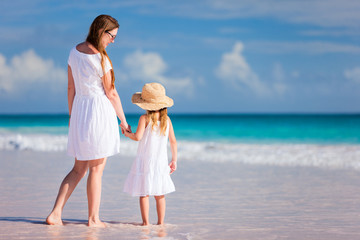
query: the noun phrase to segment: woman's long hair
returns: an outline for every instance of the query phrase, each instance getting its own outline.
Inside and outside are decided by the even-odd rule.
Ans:
[[[100,43],[102,37],[106,31],[110,31],[114,29],[119,27],[118,21],[112,17],[108,15],[99,15],[99,16],[95,18],[90,27],[88,35],[86,39],[86,41],[90,43],[100,52],[101,56],[101,65],[104,75],[105,73],[105,63],[106,57],[108,58],[113,69],[113,67],[112,63],[105,49]],[[112,88],[114,88],[114,83],[115,79],[114,72],[111,68],[111,80]]]
[[[167,118],[168,120],[167,112],[167,108],[164,108],[160,110],[159,109],[160,115],[159,119],[158,120],[155,113],[158,111],[151,111],[147,110],[147,121],[145,122],[149,123],[151,119],[151,125],[153,131],[154,129],[154,127],[157,126],[157,121],[160,121],[160,134],[165,136],[165,134],[167,126]]]

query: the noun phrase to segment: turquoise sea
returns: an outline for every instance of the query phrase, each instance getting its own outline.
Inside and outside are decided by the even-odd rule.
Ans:
[[[198,115],[182,114],[174,114],[170,116],[172,120],[177,138],[180,140],[203,141],[225,142],[262,143],[306,143],[329,144],[360,144],[360,114],[336,115],[316,115],[254,114],[207,114]],[[68,130],[68,117],[66,114],[58,115],[0,115],[0,136],[3,137],[10,134],[21,134],[25,135],[30,134],[66,135]],[[135,114],[127,115],[127,120],[135,131],[139,115]]]
[[[188,114],[170,114],[178,143],[178,159],[193,161],[222,162],[240,162],[248,164],[274,165],[285,166],[305,166],[333,168],[348,168],[360,170],[360,114],[329,114],[325,115],[313,114],[295,114],[204,114],[200,115]],[[0,151],[34,151],[43,152],[66,151],[67,145],[68,117],[65,113],[57,115],[0,115]],[[121,155],[132,156],[136,154],[137,143],[121,136]],[[126,114],[127,120],[135,132],[139,114]]]

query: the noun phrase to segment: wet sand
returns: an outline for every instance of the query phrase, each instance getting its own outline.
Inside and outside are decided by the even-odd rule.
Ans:
[[[73,165],[73,160],[63,152],[1,151],[0,156],[0,239],[149,239],[161,237],[165,239],[329,239],[360,239],[360,216],[359,212],[360,194],[360,175],[358,171],[329,169],[310,167],[285,167],[224,162],[220,163],[201,161],[194,159],[181,159],[178,165],[178,169],[172,176],[177,191],[167,195],[166,225],[162,227],[154,225],[143,227],[138,225],[141,220],[137,198],[133,198],[122,192],[124,182],[132,162],[132,158],[119,155],[110,158],[104,171],[101,210],[101,219],[106,222],[108,227],[104,229],[90,228],[86,226],[87,216],[86,179],[81,181],[66,205],[63,214],[64,226],[49,226],[44,224],[45,219],[52,207],[61,181]],[[156,223],[155,203],[153,198],[150,203],[150,222]]]

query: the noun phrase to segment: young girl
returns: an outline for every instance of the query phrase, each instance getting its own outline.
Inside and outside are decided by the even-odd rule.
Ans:
[[[173,106],[173,100],[166,96],[164,87],[158,83],[150,83],[144,85],[141,93],[135,93],[132,97],[132,102],[148,112],[140,117],[137,129],[135,133],[125,132],[125,136],[139,142],[137,154],[127,178],[124,187],[124,191],[134,196],[140,196],[140,206],[141,214],[144,226],[149,224],[149,194],[155,196],[158,219],[157,225],[164,225],[165,210],[166,204],[164,195],[176,190],[170,176],[177,168],[177,144],[172,124],[170,119],[167,115],[167,107]],[[172,160],[168,166],[167,147],[168,138],[170,143],[172,155]]]

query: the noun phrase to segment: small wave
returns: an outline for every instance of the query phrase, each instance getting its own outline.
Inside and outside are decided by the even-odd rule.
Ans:
[[[38,135],[30,135],[15,134],[11,135],[0,135],[0,150],[17,150],[21,151],[25,150],[42,151],[46,152],[59,151],[65,151],[67,147],[67,135],[48,135],[44,134]]]
[[[205,142],[187,141],[178,141],[178,158],[181,163],[182,160],[191,161],[218,162],[235,162],[247,164],[262,165],[287,166],[300,166],[319,167],[341,169],[351,169],[360,170],[360,145],[355,144],[333,145],[301,144],[257,144],[235,143]],[[37,135],[15,134],[0,135],[0,151],[4,150],[11,151],[22,151],[26,150],[42,152],[47,152],[66,151],[67,145],[67,135],[55,135],[41,134]],[[138,143],[121,137],[121,156],[135,157]],[[172,155],[169,147],[169,157]]]
[[[204,143],[182,142],[178,144],[178,158],[196,161],[227,162],[238,162],[248,164],[284,166],[302,166],[349,169],[353,169],[360,170],[360,145],[327,145],[305,144],[227,144],[212,142]]]

